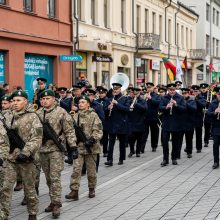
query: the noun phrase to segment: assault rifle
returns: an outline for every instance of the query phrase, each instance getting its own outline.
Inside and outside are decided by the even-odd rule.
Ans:
[[[14,148],[19,148],[21,150],[24,148],[25,144],[25,143],[19,135],[17,131],[17,130],[14,129],[9,127],[6,123],[4,116],[1,114],[2,117],[0,117],[0,121],[2,122],[5,129],[6,130],[10,145],[10,149],[9,153],[11,154],[16,149]]]

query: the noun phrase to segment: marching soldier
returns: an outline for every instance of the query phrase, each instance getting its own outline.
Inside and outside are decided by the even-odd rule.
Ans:
[[[178,153],[178,157],[180,157],[182,144],[184,135],[185,135],[186,145],[185,152],[187,153],[187,157],[190,158],[192,157],[193,141],[193,135],[195,127],[195,119],[197,107],[194,97],[190,97],[189,91],[191,90],[187,88],[182,88],[181,91],[182,91],[182,95],[184,98],[186,102],[186,111],[182,113],[182,130],[183,130],[181,139],[181,143],[180,148]]]
[[[97,154],[101,153],[100,141],[102,137],[102,123],[94,109],[90,108],[90,98],[84,95],[80,97],[79,104],[79,109],[78,113],[74,117],[75,121],[83,131],[88,139],[86,143],[80,142],[78,143],[79,155],[78,159],[74,160],[74,165],[70,183],[70,188],[71,192],[65,196],[66,199],[79,200],[78,192],[80,184],[81,173],[83,164],[86,163],[89,192],[89,198],[95,197],[95,188],[97,183],[96,164]]]
[[[212,167],[214,169],[218,168],[219,166],[219,155],[220,137],[220,88],[216,86],[215,90],[217,98],[212,101],[212,103],[210,103],[207,114],[211,117],[212,121],[212,126],[213,144],[213,149],[214,163]]]
[[[68,112],[72,111],[71,110],[71,108],[72,98],[67,96],[67,88],[65,87],[61,87],[57,89],[59,90],[58,91],[60,96],[59,103],[60,107],[62,107],[64,109]]]
[[[103,148],[103,157],[107,157],[108,149],[108,133],[107,128],[108,124],[106,119],[107,115],[106,115],[104,120],[102,121],[103,125],[103,136],[100,142],[102,144]],[[101,104],[103,107],[104,112],[106,112],[106,111],[108,107],[108,103],[107,92],[108,90],[100,86],[98,87],[97,88],[97,89],[99,97],[97,100],[97,102]]]
[[[42,92],[46,89],[46,85],[47,79],[43,78],[38,78],[36,79],[38,83],[38,87],[35,91],[34,96],[33,105],[34,103],[36,107],[34,108],[39,109],[41,107],[40,100],[40,96],[41,92]]]
[[[168,90],[168,94],[163,97],[161,101],[160,108],[160,110],[163,114],[163,120],[162,124],[163,134],[163,160],[161,164],[162,168],[163,167],[170,163],[169,162],[169,143],[170,135],[172,135],[172,150],[171,157],[173,166],[174,165],[178,165],[177,161],[179,145],[180,141],[179,142],[182,126],[182,114],[186,109],[186,105],[184,100],[183,97],[176,92],[176,85],[173,83],[167,85]]]
[[[151,133],[151,142],[152,152],[156,152],[157,146],[158,146],[159,134],[159,129],[158,122],[159,124],[158,117],[158,111],[160,103],[160,96],[154,92],[153,93],[154,84],[150,82],[148,82],[147,84],[146,82],[147,89],[147,93],[145,94],[145,98],[147,102],[148,108],[148,110],[146,114],[146,131],[143,136],[142,143],[142,147],[141,152],[144,153],[144,151],[147,140],[149,133],[149,129]]]
[[[142,138],[145,128],[145,119],[147,108],[147,102],[143,99],[140,96],[141,89],[139,88],[132,88],[130,89],[134,92],[134,96],[132,99],[128,115],[129,121],[130,131],[131,133],[128,138],[128,142],[130,147],[130,152],[128,156],[129,157],[131,157],[136,153],[136,157],[140,157],[141,146],[142,142]],[[134,148],[136,142],[136,152],[135,152]]]
[[[51,202],[49,206],[45,210],[45,212],[52,212],[53,218],[57,218],[60,214],[60,207],[62,206],[61,199],[61,172],[64,168],[64,153],[65,149],[60,148],[53,140],[49,139],[44,131],[43,141],[42,146],[40,149],[40,159],[41,165],[46,177]],[[73,122],[71,116],[62,108],[57,105],[55,99],[55,93],[51,90],[44,90],[40,96],[44,103],[44,107],[37,112],[42,122],[43,123],[47,122],[52,128],[58,138],[58,140],[64,147],[66,139],[72,153],[72,159],[77,158],[77,154],[76,141],[75,133],[73,127]]]
[[[12,195],[12,191],[14,184],[17,179],[17,173],[20,172],[22,177],[24,187],[24,191],[27,202],[27,207],[29,215],[29,220],[35,220],[38,210],[38,199],[37,194],[35,188],[36,169],[33,160],[40,147],[42,140],[42,133],[43,135],[42,125],[39,119],[33,110],[32,106],[28,105],[28,97],[25,91],[15,91],[12,95],[13,101],[13,105],[14,111],[13,118],[10,124],[13,129],[17,130],[18,134],[24,143],[24,148],[22,149],[23,146],[18,146],[12,149],[15,146],[10,146],[10,153],[8,157],[8,161],[5,170],[6,174],[1,196],[1,216],[5,216],[2,218],[8,218],[10,211],[10,207]],[[21,143],[16,143],[19,145]]]
[[[203,125],[204,109],[206,105],[206,101],[202,95],[201,97],[200,91],[200,87],[197,85],[192,85],[191,88],[193,90],[193,94],[195,97],[196,104],[197,106],[197,110],[195,119],[195,123],[196,141],[196,145],[197,153],[200,153],[202,149],[202,131]]]
[[[206,111],[207,111],[211,100],[209,99],[212,99],[212,91],[208,91],[208,89],[209,85],[206,83],[202,83],[201,85],[200,83],[201,96],[203,96],[206,101],[206,104],[204,114],[204,147],[208,147],[210,135],[211,133],[211,120],[209,116],[208,116]]]
[[[126,157],[126,139],[129,132],[128,121],[128,115],[130,103],[127,97],[122,95],[121,90],[122,85],[119,83],[114,83],[112,84],[113,88],[114,98],[109,98],[109,102],[108,109],[106,112],[108,122],[109,144],[109,149],[107,158],[107,162],[105,162],[106,167],[107,166],[113,166],[113,154],[116,137],[118,137],[119,141],[119,150],[120,148],[119,160],[118,165],[122,165]]]
[[[175,82],[176,88],[176,92],[181,95],[181,91],[182,83],[181,81],[177,81]]]

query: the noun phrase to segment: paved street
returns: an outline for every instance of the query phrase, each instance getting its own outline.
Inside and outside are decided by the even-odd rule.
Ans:
[[[86,176],[82,176],[79,201],[71,202],[65,200],[64,195],[69,192],[69,181],[72,169],[71,167],[66,165],[65,169],[62,175],[63,195],[63,205],[61,219],[65,220],[69,219],[80,220],[94,219],[99,220],[111,220],[115,219],[124,220],[131,220],[135,219],[148,220],[160,219],[167,220],[172,220],[183,219],[187,220],[216,219],[220,212],[220,169],[212,170],[212,142],[200,154],[194,153],[192,159],[188,159],[184,152],[178,166],[170,165],[161,169],[160,164],[162,157],[162,149],[160,146],[155,154],[151,152],[148,141],[146,152],[139,157],[128,158],[122,166],[117,165],[119,156],[115,155],[115,163],[113,167],[104,167],[105,158],[101,158],[100,167],[98,175],[98,186],[96,190],[96,197],[92,199],[87,198],[88,192]],[[23,195],[23,191],[14,193],[12,206],[11,219],[15,220],[19,220],[27,218],[26,208],[20,205]],[[51,219],[51,214],[44,213],[44,208],[49,204],[48,189],[45,183],[44,175],[42,173],[40,188],[40,209],[38,219]],[[115,149],[115,154],[118,154],[118,144]]]

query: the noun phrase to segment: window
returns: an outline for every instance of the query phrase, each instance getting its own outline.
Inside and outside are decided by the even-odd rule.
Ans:
[[[148,15],[149,17],[149,13],[148,9],[145,9],[145,33],[148,33],[149,29],[148,31],[148,25],[149,19]]]
[[[215,11],[216,11],[214,7],[213,9],[213,24],[215,24]]]
[[[210,39],[209,35],[206,35],[206,53],[209,54],[210,54]]]
[[[186,28],[186,49],[189,49],[189,45],[188,42],[189,44],[188,39],[189,39],[188,32],[188,28]]]
[[[181,36],[182,48],[184,48],[184,26],[182,24],[181,29]]]
[[[219,26],[219,11],[217,11],[216,16],[216,25]]]
[[[76,5],[77,9],[77,15],[79,20],[82,20],[82,13],[81,9],[82,5],[81,4],[81,0],[77,0],[77,7]]]
[[[109,19],[109,14],[108,7],[109,9],[108,4],[108,0],[104,0],[104,27],[108,28],[110,26],[108,25]]]
[[[162,23],[163,19],[162,21],[162,15],[159,15],[159,29],[160,41],[162,41],[163,37],[163,27]]]
[[[216,40],[216,57],[219,57],[219,40]]]
[[[126,21],[125,16],[126,18],[125,14],[126,8],[126,1],[125,0],[121,0],[121,29],[124,34],[126,31],[125,27]]]
[[[95,24],[95,0],[91,0],[91,16],[92,24]]]
[[[154,12],[152,12],[152,33],[155,34],[156,32],[156,13]]]
[[[48,13],[49,17],[54,18],[55,18],[55,0],[48,0]]]
[[[171,32],[172,34],[171,25],[171,19],[168,19],[168,42],[171,43]]]
[[[137,16],[136,23],[137,21],[136,27],[137,25],[137,33],[140,33],[140,22],[141,24],[140,19],[140,7],[141,6],[137,5],[137,11],[136,12]]]
[[[32,0],[23,0],[24,10],[30,12],[34,11],[33,10],[33,4]]]
[[[6,0],[0,0],[0,4],[6,5],[4,4],[6,4]]]
[[[210,19],[210,5],[208,4],[206,4],[206,21],[209,21]]]

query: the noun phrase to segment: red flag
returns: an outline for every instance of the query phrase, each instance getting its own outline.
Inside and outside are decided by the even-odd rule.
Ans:
[[[176,66],[170,62],[170,60],[164,57],[162,59],[164,63],[164,65],[167,70],[167,71],[170,81],[174,81],[176,77]]]
[[[187,57],[186,55],[183,61],[182,68],[184,69],[185,73],[186,73],[188,69],[187,62]]]
[[[213,59],[211,58],[209,66],[208,64],[209,68],[210,73],[211,72],[215,72],[213,64]]]

